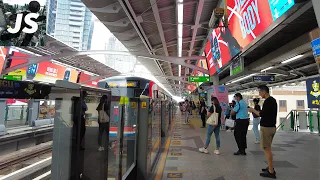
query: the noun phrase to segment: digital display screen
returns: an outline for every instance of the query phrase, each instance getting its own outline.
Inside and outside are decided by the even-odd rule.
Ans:
[[[128,88],[138,88],[139,86],[139,81],[111,81],[113,82],[108,82],[108,86],[111,88],[123,87]]]
[[[246,48],[254,40],[258,37],[271,25],[293,7],[295,3],[294,0],[227,0],[227,4],[228,28],[223,27],[223,23],[218,24],[222,27],[215,28],[209,36],[208,42],[205,47],[205,51],[207,62],[209,67],[210,75],[212,75],[219,71],[224,66],[234,57]]]
[[[269,2],[270,8],[274,22],[276,20],[289,10],[295,3],[294,0],[268,0]]]

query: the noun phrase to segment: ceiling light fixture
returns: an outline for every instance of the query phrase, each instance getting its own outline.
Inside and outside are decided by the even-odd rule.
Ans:
[[[251,77],[255,75],[256,74],[251,74],[249,75],[233,81],[230,83],[235,83],[246,79]]]
[[[177,51],[178,57],[181,57],[182,55],[182,45],[183,29],[183,0],[177,0],[177,19],[178,23],[177,28]],[[179,77],[181,77],[181,65],[178,65]],[[179,81],[179,84],[181,84],[181,81]]]
[[[288,63],[295,60],[300,58],[304,56],[302,55],[299,55],[295,56],[291,58],[281,62],[283,64]]]
[[[261,71],[261,72],[265,72],[265,71],[275,68],[271,66],[262,70]]]

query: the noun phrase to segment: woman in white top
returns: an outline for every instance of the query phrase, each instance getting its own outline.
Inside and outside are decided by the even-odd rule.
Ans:
[[[108,127],[109,119],[110,121],[109,114],[108,101],[108,97],[105,95],[103,95],[100,100],[100,102],[97,108],[95,109],[98,111],[98,115],[99,131],[98,139],[99,151],[103,151],[104,149],[104,147],[102,145],[102,136],[104,131],[106,131],[107,135],[109,134],[108,131],[109,131]]]

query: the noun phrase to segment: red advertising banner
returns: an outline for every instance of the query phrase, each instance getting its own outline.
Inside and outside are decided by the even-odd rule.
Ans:
[[[228,16],[229,28],[233,37],[237,40],[242,49],[248,45],[252,41],[269,27],[273,23],[273,19],[268,0],[227,0]]]
[[[294,5],[294,1],[289,2],[285,0],[274,1],[268,0],[227,0],[228,28],[217,28],[213,30],[212,34],[210,34],[208,41],[205,47],[205,52],[209,70],[211,75],[217,72],[220,72],[221,67],[225,65],[234,57],[238,54],[256,38],[260,35],[277,19],[282,15],[289,9]],[[223,26],[222,22],[219,26]]]
[[[90,75],[82,72],[81,71],[78,83],[82,83],[86,85],[96,87],[98,86],[98,82],[103,79],[101,78],[91,81],[90,80],[93,76]]]
[[[21,75],[23,80],[32,80],[44,82],[55,83],[56,80],[65,80],[76,83],[78,75],[78,71],[47,61],[36,64],[33,64],[23,68],[14,71],[9,73],[9,75]],[[27,60],[25,59],[16,59],[12,58],[11,67],[27,62]],[[21,56],[30,57],[29,55],[19,52],[13,52],[13,57],[16,56]]]
[[[240,47],[236,39],[232,37],[230,30],[225,28],[215,28],[209,37],[208,42],[205,47],[205,53],[208,66],[210,73],[210,75],[212,75],[216,72],[220,72],[220,69],[230,61],[232,57],[236,56],[240,51]]]
[[[8,52],[8,49],[3,47],[0,47],[0,75],[2,72],[4,63],[6,56]]]

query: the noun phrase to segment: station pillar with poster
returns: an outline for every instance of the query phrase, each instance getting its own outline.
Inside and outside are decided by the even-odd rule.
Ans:
[[[136,169],[137,175],[137,179],[142,180],[146,180],[150,176],[151,170],[151,163],[152,135],[152,110],[152,106],[150,102],[151,98],[141,98],[138,104],[138,114],[139,112],[138,120],[138,124],[137,129],[139,142],[138,140],[137,145],[137,171]]]

